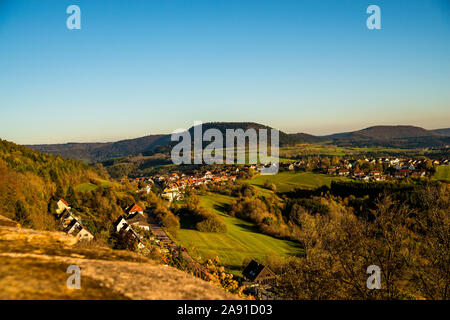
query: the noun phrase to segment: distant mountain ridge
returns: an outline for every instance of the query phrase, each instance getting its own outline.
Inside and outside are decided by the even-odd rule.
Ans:
[[[433,132],[420,127],[400,125],[396,126],[375,126],[352,132],[345,137],[354,136],[370,137],[369,138],[384,140],[400,138],[418,137],[427,136],[434,136],[437,134]]]
[[[444,129],[439,129],[431,130],[431,131],[436,133],[437,134],[441,136],[450,136],[450,128],[442,128]]]
[[[302,143],[315,144],[331,144],[339,146],[360,147],[370,147],[375,146],[401,148],[425,148],[429,147],[440,148],[450,144],[450,128],[445,129],[427,130],[421,127],[404,125],[396,126],[383,125],[370,127],[360,130],[333,134],[326,136],[316,136],[305,133],[294,133],[290,134],[280,131],[279,136],[280,146],[293,145]],[[158,134],[137,138],[105,143],[78,143],[35,145],[27,146],[39,151],[55,154],[68,158],[72,158],[88,162],[96,162],[114,158],[140,154],[151,154],[157,152],[167,152],[174,143],[170,140],[170,134]],[[271,129],[266,125],[250,122],[212,122],[203,124],[202,128],[203,132],[210,128],[215,128],[225,133],[226,129]],[[188,130],[193,135],[193,126]]]
[[[31,148],[43,152],[59,155],[65,158],[72,158],[84,161],[85,162],[94,162],[112,158],[120,157],[142,153],[160,146],[167,145],[170,141],[170,136],[162,134],[151,135],[133,139],[122,140],[117,142],[97,143],[76,143],[56,144],[26,145]]]
[[[374,146],[400,148],[415,148],[438,147],[443,147],[450,143],[450,137],[440,135],[436,132],[419,127],[406,125],[390,126],[383,125],[385,126],[373,126],[360,130],[327,136],[333,140],[333,144],[340,146],[361,147],[370,147]]]

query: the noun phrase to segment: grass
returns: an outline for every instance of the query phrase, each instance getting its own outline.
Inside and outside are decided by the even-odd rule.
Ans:
[[[435,179],[442,180],[450,181],[450,165],[441,165],[437,167],[434,176]]]
[[[112,185],[112,182],[106,180],[100,179],[96,179],[96,180],[99,184],[99,185],[91,183],[86,183],[80,184],[75,187],[75,190],[81,192],[90,192],[95,190],[99,187],[106,187]]]
[[[181,230],[177,231],[176,242],[184,246],[193,257],[201,260],[211,258],[219,257],[220,264],[224,265],[235,274],[239,275],[243,268],[244,259],[253,258],[263,258],[269,255],[277,255],[281,257],[285,257],[289,255],[297,255],[303,252],[299,245],[295,242],[282,240],[260,233],[256,228],[254,224],[240,219],[229,216],[225,211],[226,205],[232,202],[234,198],[223,195],[210,193],[200,197],[200,203],[205,209],[222,217],[228,228],[227,233],[222,234],[216,233],[207,233],[201,232],[191,229],[182,222]]]
[[[271,183],[276,185],[277,189],[276,192],[287,192],[299,187],[314,188],[324,185],[330,186],[332,180],[346,180],[349,178],[339,177],[332,177],[324,174],[320,174],[308,172],[284,171],[274,175],[260,175],[254,178],[250,182],[251,184],[258,187],[263,188],[264,183],[267,179]]]
[[[320,155],[335,156],[371,154],[375,153],[379,154],[394,155],[402,154],[419,155],[423,155],[428,152],[421,149],[404,149],[398,148],[376,147],[339,147],[334,145],[320,144],[300,144],[295,146],[285,146],[280,148],[280,156],[286,158],[290,158],[298,156],[315,156]]]
[[[76,191],[83,192],[90,192],[95,190],[99,187],[98,186],[91,183],[82,183],[84,184],[77,185],[75,188]]]

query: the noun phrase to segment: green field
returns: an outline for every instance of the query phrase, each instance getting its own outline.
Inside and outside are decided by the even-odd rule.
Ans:
[[[109,181],[101,179],[97,179],[97,180],[99,183],[99,185],[91,183],[84,183],[76,186],[75,189],[76,191],[83,192],[90,192],[96,190],[99,186],[103,187],[110,186],[112,183]]]
[[[448,165],[441,165],[437,167],[436,170],[434,177],[435,178],[439,180],[445,180],[450,181],[450,166]]]
[[[187,248],[188,252],[196,259],[203,259],[219,257],[220,263],[236,273],[243,270],[243,263],[245,258],[263,258],[268,255],[277,255],[283,257],[290,255],[297,255],[303,252],[299,245],[293,242],[278,239],[259,233],[254,224],[237,218],[232,217],[226,214],[223,206],[232,202],[234,198],[218,194],[209,194],[200,197],[200,204],[209,211],[221,216],[227,225],[228,231],[224,234],[200,232],[192,229],[184,228],[183,223],[181,229],[177,231],[176,242]]]
[[[260,175],[254,178],[250,182],[251,184],[261,188],[263,188],[264,183],[267,179],[271,183],[275,184],[277,188],[276,192],[286,192],[302,187],[311,188],[315,188],[324,185],[330,186],[332,180],[348,180],[348,178],[342,177],[334,177],[323,174],[319,174],[307,172],[284,171],[274,175]]]
[[[390,155],[408,154],[411,155],[424,155],[428,152],[421,149],[402,149],[398,148],[376,147],[339,147],[334,145],[322,144],[300,144],[293,146],[285,146],[281,147],[279,153],[280,157],[289,158],[300,156],[315,156],[319,155],[334,156],[338,156],[364,154],[371,154],[376,153]]]

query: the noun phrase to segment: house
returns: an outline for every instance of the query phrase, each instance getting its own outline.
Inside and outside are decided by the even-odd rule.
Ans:
[[[414,178],[420,178],[425,177],[426,172],[424,171],[416,171],[414,172],[410,175]]]
[[[360,177],[365,176],[365,175],[364,171],[360,170],[354,170],[353,175],[355,178],[359,178]]]
[[[348,176],[349,172],[349,170],[347,169],[341,169],[338,171],[338,175],[341,176]]]
[[[74,218],[64,230],[67,234],[74,235],[78,234],[81,230],[83,228],[82,223],[75,219]]]
[[[327,174],[330,175],[335,175],[336,173],[336,168],[330,168],[327,170]]]
[[[66,210],[61,214],[60,219],[62,223],[62,226],[64,229],[75,220],[76,221],[81,221],[81,218],[75,215],[70,211]]]
[[[210,171],[206,171],[203,177],[203,178],[207,179],[211,179],[213,175],[212,174]]]
[[[268,285],[272,284],[275,280],[275,275],[272,270],[254,260],[252,260],[243,271],[243,275],[246,280],[254,284],[263,285]]]
[[[114,227],[116,231],[116,232],[120,237],[122,242],[125,243],[126,247],[130,248],[134,247],[134,244],[137,243],[137,247],[141,249],[145,247],[146,246],[142,243],[141,238],[133,229],[122,216],[114,223]]]
[[[127,224],[128,223],[131,226],[135,226],[144,230],[149,231],[150,229],[150,225],[148,222],[148,217],[146,214],[142,213],[136,213],[135,215],[131,216],[130,216],[125,219]]]
[[[128,213],[126,214],[131,215],[137,213],[142,213],[145,211],[139,205],[135,204],[132,205],[125,209],[125,213]]]
[[[410,172],[410,170],[408,169],[399,169],[401,170],[397,170],[395,174],[395,178],[403,178],[408,176]]]
[[[128,227],[128,223],[126,222],[125,218],[121,217],[114,223],[114,226],[116,230],[116,232],[118,232],[124,228],[126,228]]]
[[[66,210],[70,210],[71,209],[69,205],[65,200],[61,198],[57,203],[57,207],[56,212],[58,214],[60,214]]]
[[[180,198],[181,193],[179,191],[175,190],[170,190],[166,191],[166,189],[161,195],[161,197],[170,201],[176,200]]]
[[[372,171],[370,172],[370,176],[372,176],[376,181],[380,181],[381,177],[381,172],[379,171]]]

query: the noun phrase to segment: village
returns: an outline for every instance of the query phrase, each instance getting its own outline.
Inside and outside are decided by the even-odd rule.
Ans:
[[[342,159],[336,164],[322,169],[321,172],[331,176],[348,177],[355,180],[364,181],[383,181],[395,179],[414,178],[423,178],[431,175],[432,171],[436,166],[443,165],[450,165],[449,159],[433,160],[426,159],[400,158],[394,158],[374,158],[352,159]],[[292,171],[307,167],[309,164],[304,161],[298,161],[291,163],[284,163],[280,165],[281,169]]]
[[[186,188],[194,188],[203,185],[232,181],[233,182],[244,175],[248,175],[250,171],[259,172],[271,164],[253,164],[239,167],[235,166],[231,166],[225,167],[220,170],[211,171],[207,170],[201,173],[192,173],[190,174],[177,172],[173,172],[165,174],[159,174],[149,177],[139,177],[134,180],[148,184],[140,191],[150,192],[152,183],[161,191],[161,198],[171,201],[180,199],[181,196]]]
[[[211,279],[208,269],[191,257],[185,248],[176,244],[149,208],[145,209],[134,203],[123,209],[123,214],[114,222],[114,231],[120,244],[121,249],[136,251],[145,255],[153,251],[168,266],[170,256],[178,255],[188,266],[188,270],[195,276],[205,280]],[[449,159],[436,160],[396,158],[384,158],[340,159],[331,166],[325,168],[324,163],[317,162],[312,171],[325,174],[330,176],[345,177],[362,181],[384,181],[389,180],[396,181],[407,178],[423,178],[431,175],[433,168],[439,165],[450,165]],[[240,166],[224,166],[219,169],[187,173],[177,172],[171,172],[145,177],[139,177],[131,180],[139,183],[136,192],[150,193],[153,188],[157,188],[161,197],[169,202],[181,199],[188,188],[197,188],[203,185],[216,184],[222,184],[235,181],[243,177],[249,178],[271,164],[255,164]],[[277,299],[272,292],[272,287],[275,280],[275,273],[254,259],[242,271],[242,277],[239,281],[241,285],[245,286],[246,293],[260,299]],[[75,213],[64,199],[58,199],[56,212],[63,231],[77,238],[80,242],[91,241],[94,237],[85,226],[80,216]],[[280,171],[300,171],[311,165],[307,160],[280,163]]]
[[[432,170],[439,165],[450,165],[449,159],[432,160],[426,159],[402,158],[394,157],[392,158],[372,158],[350,159],[339,159],[335,165],[328,166],[324,164],[320,160],[312,164],[306,160],[292,161],[287,161],[279,164],[280,171],[304,171],[309,170],[313,172],[322,173],[332,176],[347,177],[355,180],[364,181],[378,181],[395,180],[407,178],[423,178],[432,175]],[[258,174],[265,168],[271,166],[271,164],[252,164],[239,167],[235,166],[223,166],[222,170],[210,171],[206,170],[201,173],[181,173],[177,171],[164,174],[158,174],[148,177],[138,177],[134,179],[147,185],[140,190],[150,192],[152,183],[160,189],[162,198],[171,201],[180,199],[185,189],[189,187],[194,188],[203,185],[214,183],[221,183],[229,181],[234,181],[239,178],[244,174],[248,176],[249,172],[253,170],[253,174]]]

